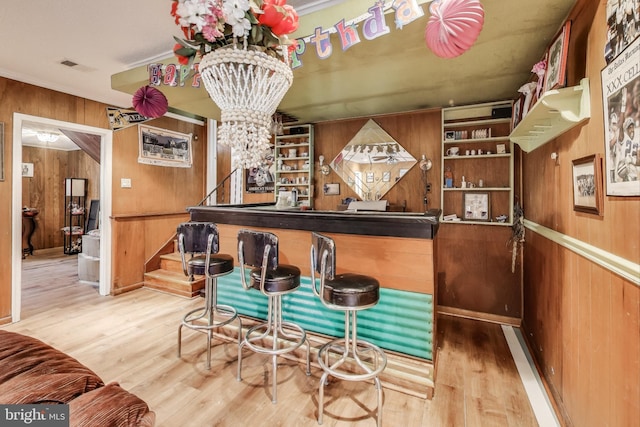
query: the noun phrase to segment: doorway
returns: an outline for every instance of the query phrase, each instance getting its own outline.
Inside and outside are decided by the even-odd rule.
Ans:
[[[12,189],[12,322],[20,321],[22,293],[22,270],[16,266],[21,266],[22,260],[22,240],[21,236],[22,224],[22,130],[25,122],[33,122],[66,130],[85,133],[99,136],[101,141],[100,148],[100,201],[101,207],[99,217],[101,229],[99,281],[99,295],[109,295],[111,286],[111,228],[109,220],[111,213],[112,181],[112,130],[17,113],[14,113],[13,124],[13,157],[12,164],[13,168]]]

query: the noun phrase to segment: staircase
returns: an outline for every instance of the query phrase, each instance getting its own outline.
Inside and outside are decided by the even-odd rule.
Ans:
[[[193,282],[190,282],[188,277],[183,273],[180,254],[176,251],[166,254],[160,255],[160,268],[144,274],[144,279],[145,287],[164,292],[189,298],[200,295],[200,290],[204,289],[205,280],[205,276],[195,276]]]

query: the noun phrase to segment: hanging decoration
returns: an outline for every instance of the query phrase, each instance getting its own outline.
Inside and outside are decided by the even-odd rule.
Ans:
[[[148,85],[140,88],[134,93],[132,100],[132,105],[137,112],[149,118],[157,118],[163,116],[168,110],[168,101],[164,94],[159,90]]]
[[[196,56],[200,56],[199,73],[206,89],[212,99],[221,110],[221,124],[218,131],[218,141],[232,148],[233,167],[252,168],[261,166],[269,152],[272,120],[278,105],[291,85],[294,76],[289,63],[288,41],[286,35],[298,29],[298,16],[295,10],[283,0],[173,0],[171,14],[187,39],[175,38],[174,52],[182,65],[192,65]]]
[[[432,2],[429,8],[431,14],[425,32],[426,45],[438,56],[444,58],[454,58],[466,52],[476,41],[482,29],[484,21],[484,9],[478,0],[440,0]]]
[[[229,145],[236,149],[235,167],[254,168],[260,166],[271,149],[271,139],[272,117],[282,99],[293,82],[293,73],[288,64],[262,52],[244,48],[231,47],[230,49],[219,49],[205,55],[200,63],[200,72],[203,83],[211,98],[221,110],[221,124],[218,130],[218,140],[223,144]]]

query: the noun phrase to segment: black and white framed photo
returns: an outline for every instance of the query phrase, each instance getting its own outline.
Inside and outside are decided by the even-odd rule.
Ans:
[[[139,131],[139,154],[138,163],[161,166],[190,168],[192,165],[192,134],[185,134],[144,125],[138,125]]]
[[[640,182],[639,178],[640,166],[640,109],[638,102],[640,95],[640,38],[638,38],[616,59],[601,71],[605,137],[605,165],[604,170],[607,196],[640,196]]]
[[[490,194],[487,192],[477,192],[463,192],[463,220],[476,221],[489,221],[491,217],[490,210]]]
[[[32,163],[22,163],[21,168],[22,166],[22,177],[30,178],[34,176],[34,164]]]
[[[570,35],[571,21],[567,21],[560,32],[553,41],[549,48],[547,59],[547,66],[544,85],[544,92],[561,87],[565,87],[566,77],[566,68]]]
[[[573,210],[578,211],[602,216],[602,187],[601,164],[601,159],[598,153],[578,159],[572,161]]]

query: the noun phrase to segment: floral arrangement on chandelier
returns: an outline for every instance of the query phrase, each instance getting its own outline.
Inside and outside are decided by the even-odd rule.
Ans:
[[[292,6],[286,4],[286,0],[173,0],[171,11],[177,25],[182,29],[185,39],[175,38],[174,52],[181,64],[192,64],[196,57],[201,57],[199,72],[209,95],[221,110],[221,124],[218,131],[218,142],[232,147],[234,167],[253,168],[261,165],[270,149],[272,116],[292,83],[293,75],[289,62],[289,49],[295,47],[286,36],[298,29],[298,15]]]

